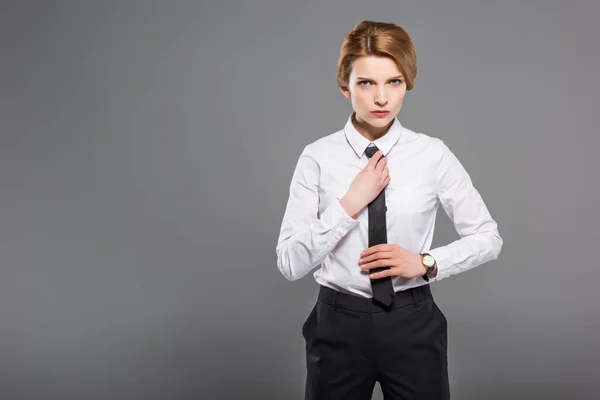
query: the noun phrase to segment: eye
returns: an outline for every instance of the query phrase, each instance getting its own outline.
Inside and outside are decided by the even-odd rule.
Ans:
[[[402,82],[402,80],[398,79],[394,79],[389,82],[391,82],[395,84],[396,85],[400,85]]]
[[[363,87],[369,86],[367,85],[371,83],[370,82],[365,80],[361,81],[359,81],[358,84],[360,86],[365,86]]]

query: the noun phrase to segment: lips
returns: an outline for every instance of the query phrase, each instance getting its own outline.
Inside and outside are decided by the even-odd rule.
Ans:
[[[370,113],[376,116],[382,117],[387,115],[388,113],[389,115],[389,111],[381,110],[377,110],[379,111],[373,111]]]

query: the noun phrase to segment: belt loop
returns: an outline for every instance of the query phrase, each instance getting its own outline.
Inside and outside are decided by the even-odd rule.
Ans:
[[[417,307],[417,300],[415,294],[416,288],[411,288],[410,290],[412,298],[414,308],[415,307]]]
[[[339,293],[337,290],[334,290],[332,304],[332,308],[333,306],[334,310],[338,310],[337,309],[336,305],[337,297]]]

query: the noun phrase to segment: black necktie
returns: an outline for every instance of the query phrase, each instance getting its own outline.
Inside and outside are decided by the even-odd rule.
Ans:
[[[386,208],[385,193],[385,187],[372,202],[368,204],[369,232],[369,247],[387,242]],[[395,295],[391,277],[386,277],[377,279],[371,279],[371,283],[373,294],[373,298],[377,301],[387,306],[390,305]],[[365,152],[369,159],[379,150],[375,145],[368,147]],[[372,268],[369,273],[373,273],[384,270],[389,269],[389,267]]]

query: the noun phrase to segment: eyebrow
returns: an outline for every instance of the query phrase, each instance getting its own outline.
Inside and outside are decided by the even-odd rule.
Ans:
[[[403,79],[403,76],[401,75],[393,77],[392,77],[387,80],[398,79]],[[355,79],[362,80],[369,80],[373,81],[373,79],[369,78],[362,77],[358,77]]]

